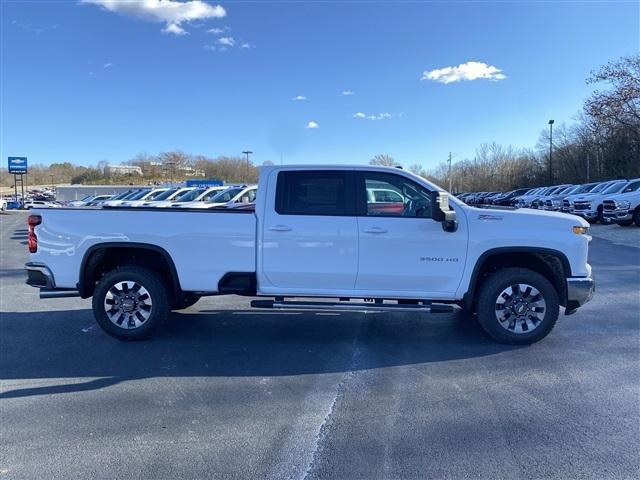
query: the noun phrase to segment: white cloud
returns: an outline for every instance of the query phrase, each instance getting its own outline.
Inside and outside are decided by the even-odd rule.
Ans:
[[[403,114],[393,114],[385,112],[377,114],[366,114],[362,112],[358,112],[352,115],[353,118],[361,119],[374,120],[382,120],[389,119],[395,117],[401,116]]]
[[[217,51],[217,47],[214,45],[205,45],[202,47],[206,50],[213,51]]]
[[[303,101],[307,100],[307,97],[302,95],[298,95],[291,100],[296,101]]]
[[[496,67],[480,62],[471,61],[460,65],[451,67],[446,67],[429,71],[424,71],[420,80],[428,80],[435,81],[446,84],[466,80],[487,79],[493,81],[498,81],[506,78],[502,71]]]
[[[167,24],[165,28],[162,30],[164,33],[168,33],[176,35],[187,35],[188,33],[187,31],[183,29],[180,25],[173,23],[171,24]]]
[[[137,18],[149,22],[166,24],[163,32],[179,35],[183,35],[187,33],[181,25],[186,22],[225,17],[227,12],[221,5],[211,5],[201,0],[191,0],[183,2],[172,0],[148,0],[130,1],[108,0],[80,0],[80,3],[96,5],[101,7],[108,11],[129,17]]]
[[[245,42],[240,45],[240,48],[245,49],[249,49],[253,48],[253,46],[247,42]]]
[[[110,68],[114,66],[114,64],[110,62],[103,64],[103,68]]]
[[[227,27],[223,27],[221,28],[212,28],[207,30],[207,32],[216,35],[220,35],[228,31],[228,28]]]
[[[222,37],[217,40],[217,44],[218,43],[222,45],[229,46],[231,47],[234,46],[236,42],[234,38],[232,37]]]
[[[355,92],[350,90],[344,90],[343,92],[342,90],[342,95],[346,96],[350,96],[355,95]]]
[[[319,124],[314,121],[309,121],[306,127],[306,129],[315,129],[319,128]]]

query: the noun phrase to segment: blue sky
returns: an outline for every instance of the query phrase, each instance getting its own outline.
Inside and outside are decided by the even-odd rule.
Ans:
[[[471,158],[479,144],[490,141],[532,148],[549,118],[570,124],[591,89],[583,81],[592,68],[639,49],[639,8],[637,2],[370,2],[200,2],[159,4],[154,0],[124,6],[111,0],[91,0],[87,3],[72,1],[2,1],[1,147],[3,167],[9,155],[27,155],[30,163],[70,162],[89,165],[104,159],[116,164],[142,152],[155,153],[174,149],[211,156],[239,154],[244,148],[253,150],[256,164],[268,160],[289,163],[364,163],[376,153],[389,153],[405,165],[418,163],[431,168],[453,151],[455,159]]]

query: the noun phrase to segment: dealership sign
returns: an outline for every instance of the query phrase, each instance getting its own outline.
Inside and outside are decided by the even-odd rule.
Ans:
[[[10,174],[27,174],[27,157],[8,157],[8,170]]]

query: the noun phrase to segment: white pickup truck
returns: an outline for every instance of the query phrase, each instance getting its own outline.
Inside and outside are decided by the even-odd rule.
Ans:
[[[183,209],[123,208],[34,210],[28,221],[30,261],[26,266],[28,284],[40,288],[40,298],[67,296],[93,297],[94,318],[107,333],[119,339],[147,338],[173,310],[186,308],[205,295],[236,294],[269,298],[252,301],[253,307],[287,309],[440,312],[451,311],[454,304],[477,314],[480,324],[496,341],[513,344],[528,344],[542,339],[553,329],[562,305],[568,315],[590,299],[595,287],[588,259],[588,223],[579,217],[555,212],[524,210],[488,210],[469,207],[422,178],[396,168],[365,166],[262,166],[254,209]],[[377,197],[370,191],[393,191],[398,195]],[[303,296],[309,301],[292,300]]]

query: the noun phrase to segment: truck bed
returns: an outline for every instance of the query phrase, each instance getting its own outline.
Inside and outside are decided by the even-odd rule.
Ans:
[[[146,208],[62,208],[58,209],[33,209],[32,214],[42,215],[42,224],[37,228],[38,252],[32,255],[32,261],[46,263],[55,273],[55,283],[57,288],[76,288],[80,266],[86,253],[93,247],[99,244],[127,243],[134,244],[150,244],[165,250],[174,262],[181,287],[184,291],[217,291],[219,280],[228,272],[255,272],[256,267],[255,260],[256,217],[253,211],[239,209],[181,210]]]

